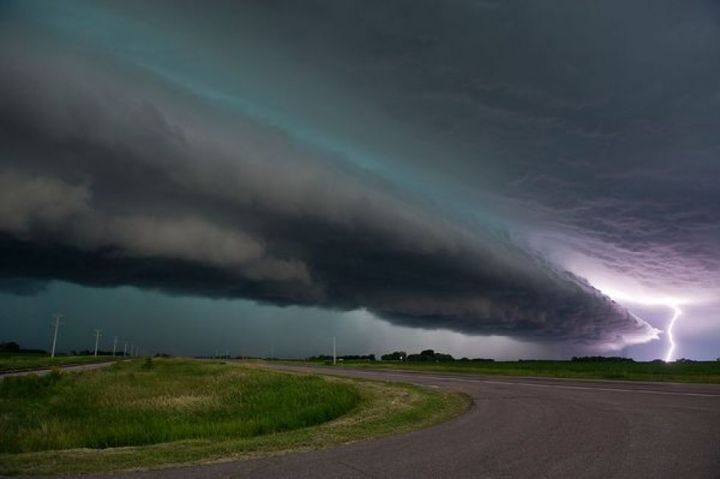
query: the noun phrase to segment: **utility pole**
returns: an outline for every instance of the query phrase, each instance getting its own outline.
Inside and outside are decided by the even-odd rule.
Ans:
[[[96,328],[95,333],[96,337],[95,346],[94,356],[97,357],[99,341],[99,339],[101,335],[101,330],[97,329]]]
[[[332,339],[333,349],[333,365],[336,365],[336,338],[334,335]]]
[[[127,355],[128,342],[126,341],[124,342],[123,357],[126,357]]]
[[[53,324],[54,322],[54,332],[51,353],[51,358],[55,357],[56,344],[57,340],[58,332],[59,327],[62,316],[61,314],[55,314]]]
[[[114,336],[113,345],[113,349],[112,356],[115,357],[116,353],[117,345],[118,341],[118,337],[116,336]]]

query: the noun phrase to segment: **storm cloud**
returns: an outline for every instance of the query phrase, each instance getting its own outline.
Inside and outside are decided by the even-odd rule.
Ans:
[[[161,4],[80,3],[42,10],[42,4],[9,2],[2,11],[4,32],[0,38],[0,271],[9,290],[57,279],[92,286],[132,285],[173,294],[248,299],[279,305],[307,305],[339,310],[365,309],[391,322],[418,327],[596,344],[617,348],[655,338],[658,332],[593,287],[588,264],[653,288],[718,296],[720,204],[718,146],[712,133],[719,123],[718,68],[705,61],[720,54],[717,9],[705,2],[667,3],[654,10],[566,1],[549,8],[530,2],[219,2],[194,15],[191,2],[178,2],[172,14]]]

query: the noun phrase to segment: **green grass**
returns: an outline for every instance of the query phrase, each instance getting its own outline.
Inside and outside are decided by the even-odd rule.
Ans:
[[[105,369],[81,373],[55,373],[42,377],[35,376],[6,378],[0,384],[0,474],[38,474],[98,472],[232,459],[293,449],[317,448],[354,440],[404,431],[436,423],[459,413],[467,406],[467,399],[457,395],[405,385],[284,373],[229,363],[186,360],[153,360],[151,364],[136,360],[117,364]]]
[[[417,371],[428,371],[491,375],[548,377],[567,378],[606,379],[652,381],[710,383],[720,383],[720,361],[661,363],[663,362],[587,362],[559,361],[467,362],[463,361],[445,362],[411,362],[391,361],[357,362],[349,361],[338,367],[347,367],[381,369],[397,369]]]
[[[75,364],[83,364],[109,361],[113,359],[111,356],[58,356],[51,358],[46,354],[24,353],[12,353],[0,352],[0,371],[13,371],[31,369],[36,369]]]
[[[42,377],[32,376],[7,378],[0,383],[0,411],[11,411],[0,418],[0,454],[74,448],[100,448],[143,445],[187,439],[233,437],[248,437],[320,424],[346,413],[359,403],[359,394],[350,386],[325,382],[319,377],[297,377],[256,370],[224,367],[220,364],[156,360],[145,362],[117,363],[106,372],[90,375],[52,374]]]

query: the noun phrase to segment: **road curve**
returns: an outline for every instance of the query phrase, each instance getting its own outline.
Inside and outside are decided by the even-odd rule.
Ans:
[[[720,385],[461,376],[448,374],[272,366],[280,369],[415,383],[464,392],[473,398],[473,406],[467,414],[435,427],[387,438],[358,442],[324,450],[219,464],[123,474],[117,477],[150,478],[196,478],[229,477],[252,478],[653,478],[720,478]]]

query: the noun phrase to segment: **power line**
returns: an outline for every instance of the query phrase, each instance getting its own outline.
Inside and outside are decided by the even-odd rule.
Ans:
[[[94,356],[97,357],[99,341],[99,339],[101,335],[101,330],[97,329],[95,331],[96,338],[95,345]]]
[[[55,314],[54,317],[54,330],[52,346],[51,353],[51,358],[55,357],[56,344],[57,340],[60,321],[63,316],[62,314]]]

